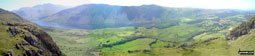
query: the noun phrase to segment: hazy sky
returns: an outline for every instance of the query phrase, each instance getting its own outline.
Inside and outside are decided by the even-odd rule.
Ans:
[[[76,6],[84,4],[89,4],[93,3],[102,4],[119,5],[126,6],[135,6],[147,4],[154,4],[162,6],[171,7],[192,7],[199,8],[216,9],[251,9],[255,10],[255,0],[0,0],[0,8],[6,9],[9,10],[14,10],[18,9],[22,7],[29,7],[40,4],[49,3],[62,5],[71,6]]]

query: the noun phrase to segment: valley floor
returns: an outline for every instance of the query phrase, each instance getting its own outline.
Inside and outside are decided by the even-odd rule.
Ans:
[[[68,56],[91,56],[95,55],[108,56],[233,56],[238,55],[238,49],[245,50],[253,50],[254,45],[253,40],[254,34],[248,35],[241,38],[237,40],[230,41],[225,39],[225,38],[229,33],[232,28],[236,26],[241,22],[237,21],[230,21],[236,17],[230,18],[220,19],[215,21],[210,19],[211,20],[205,20],[200,22],[192,23],[187,23],[191,21],[185,19],[180,23],[176,25],[162,28],[154,27],[153,25],[136,27],[127,27],[113,28],[95,29],[91,30],[81,29],[68,29],[49,27],[42,28],[52,36],[54,40],[63,52]],[[227,22],[220,22],[222,20]]]

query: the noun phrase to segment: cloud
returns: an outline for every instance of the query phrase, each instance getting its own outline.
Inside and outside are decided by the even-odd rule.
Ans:
[[[84,4],[93,4],[91,3],[102,4],[118,5],[125,6],[137,6],[147,4],[154,4],[167,7],[188,7],[199,8],[216,9],[255,9],[255,0],[1,0],[0,3],[1,8],[7,8],[5,9],[12,10],[17,9],[23,7],[29,7],[40,4],[47,3],[57,4],[61,5],[70,6],[76,6]]]
[[[249,3],[246,2],[242,0],[93,0],[92,3],[102,3],[114,5],[120,5],[129,6],[138,5],[149,4],[153,4],[169,7],[191,7],[204,8],[219,9],[235,9],[244,8],[248,8],[250,7]]]
[[[114,5],[131,6],[137,6],[147,4],[154,4],[167,7],[189,7],[198,8],[215,9],[241,9],[254,8],[255,10],[255,0],[92,0],[94,1],[90,1],[90,3],[100,3]]]
[[[39,0],[43,3],[49,3],[62,5],[69,6],[78,6],[79,5],[86,4],[90,3],[90,0]]]
[[[39,0],[7,0],[3,1],[0,1],[0,8],[3,8],[9,10],[13,10],[18,9],[22,7],[30,7],[36,5],[41,4]]]

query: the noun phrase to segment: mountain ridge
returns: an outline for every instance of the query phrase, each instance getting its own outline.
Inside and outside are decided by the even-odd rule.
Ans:
[[[153,24],[159,24],[168,23],[166,24],[176,23],[180,21],[179,19],[186,18],[201,19],[205,19],[200,17],[202,17],[205,15],[215,15],[219,17],[220,18],[232,15],[236,15],[246,13],[244,12],[239,12],[232,10],[213,10],[207,9],[187,8],[173,8],[163,7],[155,5],[151,5],[133,6],[121,6],[102,4],[84,4],[86,5],[82,5],[75,7],[63,10],[57,13],[47,17],[46,17],[41,20],[48,22],[52,22],[57,23],[63,25],[70,26],[78,28],[92,29],[105,28],[125,27],[128,26],[141,26]]]

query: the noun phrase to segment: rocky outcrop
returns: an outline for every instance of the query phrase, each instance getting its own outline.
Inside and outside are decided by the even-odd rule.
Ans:
[[[238,26],[231,31],[229,36],[226,38],[229,40],[234,40],[238,39],[238,37],[245,35],[250,33],[250,29],[251,30],[255,28],[255,17],[253,16],[252,18],[247,21],[243,22]]]
[[[11,12],[0,9],[0,55],[9,56],[65,56],[60,50],[57,45],[53,42],[52,38],[45,32],[40,29],[37,25],[29,22],[21,18],[15,14]]]

